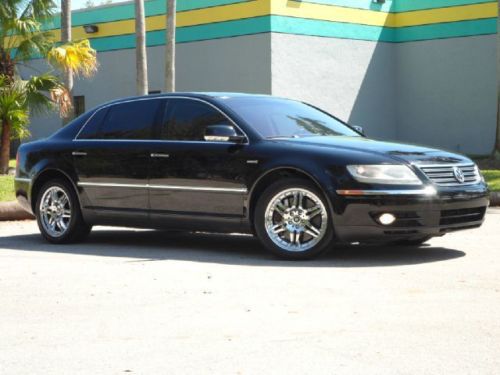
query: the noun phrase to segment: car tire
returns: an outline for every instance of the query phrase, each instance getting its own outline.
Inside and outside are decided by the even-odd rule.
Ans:
[[[318,187],[307,179],[287,178],[269,185],[260,196],[254,212],[254,225],[256,234],[263,244],[274,254],[281,258],[291,260],[302,260],[314,258],[332,247],[334,236],[334,232],[329,207],[324,196]]]
[[[78,199],[72,186],[65,179],[55,179],[47,182],[43,185],[37,197],[35,208],[35,214],[40,231],[42,235],[47,241],[55,244],[74,243],[82,240],[90,233],[92,226],[85,223],[82,216]]]

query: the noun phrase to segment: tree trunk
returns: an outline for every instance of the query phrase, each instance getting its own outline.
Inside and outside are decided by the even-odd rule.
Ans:
[[[8,173],[10,154],[10,132],[11,128],[10,124],[7,120],[3,120],[2,123],[1,145],[0,158],[0,174],[6,174]]]
[[[64,43],[70,42],[72,39],[71,0],[61,0],[61,41]],[[64,72],[64,82],[67,89],[69,93],[71,100],[73,99],[73,72],[69,69]],[[66,117],[63,118],[63,125],[65,125],[74,118],[74,110],[75,109],[71,108]]]
[[[146,41],[146,26],[145,19],[144,0],[135,0],[135,16],[136,38],[136,77],[137,95],[148,95],[148,77],[147,64]]]
[[[165,92],[175,92],[175,50],[176,28],[176,0],[167,0],[166,35],[165,62]]]

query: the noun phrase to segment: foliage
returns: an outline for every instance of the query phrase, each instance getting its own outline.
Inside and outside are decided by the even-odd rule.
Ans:
[[[96,55],[96,51],[92,49],[88,40],[82,40],[75,42],[70,42],[64,45],[52,48],[47,54],[48,60],[53,66],[63,71],[70,71],[76,75],[82,75],[85,77],[91,77],[96,73],[98,65]]]
[[[10,123],[11,129],[11,138],[17,138],[21,139],[29,136],[29,131],[27,128],[30,112],[38,113],[52,110],[58,103],[62,111],[65,104],[61,104],[68,95],[64,88],[59,82],[57,78],[49,74],[44,74],[37,76],[33,76],[27,80],[23,80],[16,76],[11,79],[5,76],[0,76],[0,121],[6,121]]]
[[[500,191],[500,170],[482,170],[482,172],[491,191]]]
[[[0,202],[5,201],[11,201],[15,200],[14,181],[14,176],[8,175],[0,175]]]

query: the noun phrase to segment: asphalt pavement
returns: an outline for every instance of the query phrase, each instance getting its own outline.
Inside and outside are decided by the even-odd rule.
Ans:
[[[499,374],[500,368],[500,212],[497,208],[488,212],[485,224],[480,229],[459,232],[434,239],[425,247],[350,246],[338,249],[314,261],[294,262],[277,260],[267,253],[253,237],[240,235],[194,234],[98,227],[86,242],[76,245],[56,246],[43,242],[33,221],[0,222],[0,374],[413,374]]]

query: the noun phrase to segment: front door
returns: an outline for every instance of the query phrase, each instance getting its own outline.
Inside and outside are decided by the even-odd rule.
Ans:
[[[239,221],[244,215],[244,205],[247,193],[246,176],[248,167],[246,154],[248,145],[229,142],[210,142],[204,140],[204,132],[207,125],[233,125],[231,121],[217,109],[208,103],[195,99],[173,98],[168,100],[161,128],[158,132],[159,140],[152,145],[152,153],[150,183],[150,195],[151,219],[160,221],[174,219],[178,225],[185,219],[205,221],[215,218]]]

